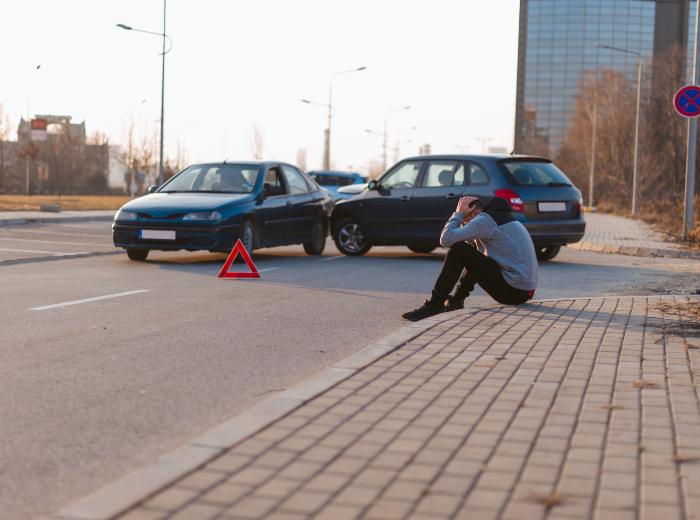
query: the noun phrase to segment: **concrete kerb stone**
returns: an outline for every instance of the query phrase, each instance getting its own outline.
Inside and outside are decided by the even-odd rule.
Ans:
[[[107,520],[121,513],[133,504],[140,502],[144,498],[156,492],[172,482],[174,475],[183,475],[207,462],[220,453],[223,449],[186,445],[158,459],[156,463],[141,468],[112,483],[96,492],[73,503],[61,510],[55,518],[63,520]]]
[[[653,257],[682,258],[700,258],[700,252],[693,252],[685,250],[663,249],[626,246],[617,246],[609,244],[582,242],[569,244],[566,247],[577,250],[611,254],[618,254],[628,256]]]
[[[304,381],[266,399],[244,412],[194,439],[184,446],[162,457],[154,464],[141,468],[66,506],[53,519],[58,520],[108,520],[128,510],[169,485],[204,465],[223,452],[287,415],[310,400],[350,377],[363,368],[401,346],[431,328],[447,320],[478,311],[471,309],[462,313],[448,313],[407,325],[332,366],[317,373]]]
[[[97,221],[111,221],[114,219],[114,215],[109,216],[82,216],[60,217],[48,217],[12,219],[0,219],[0,227],[7,227],[21,225],[40,223],[51,223],[74,222]]]

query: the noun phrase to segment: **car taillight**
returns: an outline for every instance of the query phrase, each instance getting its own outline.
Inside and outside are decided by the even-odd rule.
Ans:
[[[524,205],[522,200],[520,196],[515,192],[511,190],[507,189],[499,189],[494,192],[495,196],[506,200],[512,207],[513,211],[520,212],[524,212]]]

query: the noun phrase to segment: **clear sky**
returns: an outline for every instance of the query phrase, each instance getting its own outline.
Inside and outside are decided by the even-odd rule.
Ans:
[[[167,31],[174,43],[166,62],[166,150],[173,151],[178,138],[192,161],[250,158],[253,123],[262,130],[266,157],[295,162],[298,148],[308,149],[308,168],[321,167],[326,109],[301,103],[302,97],[326,104],[330,74],[366,65],[367,70],[334,79],[333,166],[362,168],[371,159],[380,159],[382,137],[364,132],[368,128],[381,133],[387,111],[409,105],[412,109],[389,114],[389,140],[393,148],[397,139],[412,141],[401,145],[401,156],[416,154],[420,143],[430,143],[434,152],[482,151],[479,138],[491,138],[487,145],[512,146],[515,103],[519,1],[510,0],[168,0]],[[0,101],[15,125],[30,107],[31,113],[67,114],[86,122],[88,133],[101,130],[117,145],[123,138],[130,117],[140,129],[157,130],[160,106],[160,38],[116,28],[117,22],[157,32],[162,30],[162,0],[35,0],[5,2],[0,42],[2,69]]]

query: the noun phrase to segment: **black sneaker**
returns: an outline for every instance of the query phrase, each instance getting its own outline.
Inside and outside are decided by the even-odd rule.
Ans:
[[[430,304],[427,299],[424,304],[420,307],[412,311],[403,314],[402,317],[407,320],[412,321],[418,321],[441,313],[445,311],[444,306]]]
[[[456,296],[450,295],[445,301],[444,308],[445,312],[449,312],[462,309],[464,308],[464,300]]]

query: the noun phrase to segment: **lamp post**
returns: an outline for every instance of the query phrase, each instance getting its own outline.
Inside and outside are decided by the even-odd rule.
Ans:
[[[160,130],[160,143],[159,158],[158,181],[158,185],[163,184],[164,152],[164,101],[165,79],[165,56],[172,48],[172,39],[165,33],[166,25],[166,6],[167,0],[163,0],[163,32],[161,33],[134,28],[130,26],[121,23],[116,25],[121,29],[154,35],[162,37],[162,52],[160,53],[162,57],[161,76],[161,97]],[[169,44],[167,51],[166,49],[166,38]]]
[[[597,102],[594,102],[592,120],[591,150],[589,184],[589,191],[588,204],[591,211],[594,206],[594,188],[595,166],[596,141],[597,121]]]
[[[325,131],[323,168],[326,170],[330,170],[331,156],[331,137],[332,115],[332,97],[333,79],[337,76],[362,71],[366,70],[365,65],[354,69],[337,72],[332,74],[329,79],[329,83],[328,104],[312,102],[306,99],[300,100],[305,103],[324,107],[328,109],[327,122],[327,127]]]
[[[474,140],[480,141],[482,145],[482,153],[485,153],[486,149],[486,142],[490,141],[493,139],[490,137],[485,138],[481,137],[478,137]]]
[[[27,154],[25,157],[25,192],[28,196],[30,192],[30,166],[28,150],[27,149]],[[28,129],[27,142],[27,146],[29,146],[31,139],[31,122],[32,120],[30,108],[30,98],[28,93],[27,98],[27,119]],[[41,68],[41,64],[35,66],[34,71],[39,71]]]
[[[372,130],[366,129],[365,132],[383,137],[383,170],[386,171],[387,163],[387,154],[388,132],[388,118],[389,114],[393,113],[400,112],[411,109],[411,105],[408,105],[403,107],[395,109],[390,109],[385,113],[384,122],[384,132],[377,132]]]
[[[639,139],[640,117],[641,93],[641,76],[642,58],[641,53],[624,48],[606,45],[598,44],[598,48],[606,49],[634,55],[637,57],[637,79],[636,110],[635,127],[634,150],[633,175],[632,205],[631,212],[632,217],[636,217],[638,205],[639,177],[638,165],[639,161]]]

